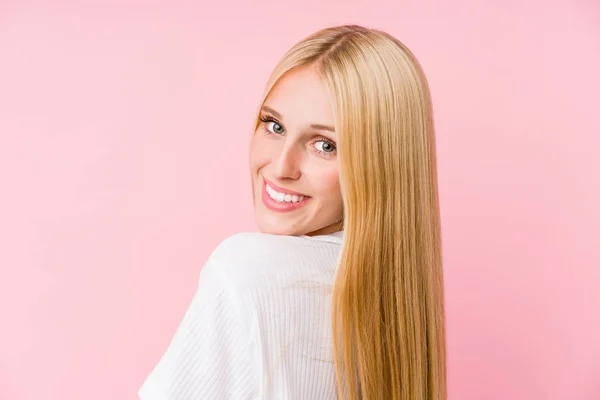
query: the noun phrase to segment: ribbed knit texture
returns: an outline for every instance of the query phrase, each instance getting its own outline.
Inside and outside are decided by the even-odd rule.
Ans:
[[[225,240],[215,249],[200,272],[198,288],[182,321],[167,349],[138,392],[141,400],[242,400],[249,399],[306,400],[335,399],[335,374],[333,366],[331,324],[331,290],[342,244],[342,231],[333,234],[311,237],[282,236],[257,233],[239,233]]]

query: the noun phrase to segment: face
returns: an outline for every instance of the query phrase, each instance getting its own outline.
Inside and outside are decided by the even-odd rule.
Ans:
[[[332,106],[327,93],[325,83],[310,66],[292,71],[282,77],[270,92],[261,110],[260,123],[252,139],[250,147],[250,166],[252,178],[255,220],[260,230],[265,233],[284,235],[318,235],[339,231],[342,227],[343,210],[338,170],[337,142]]]

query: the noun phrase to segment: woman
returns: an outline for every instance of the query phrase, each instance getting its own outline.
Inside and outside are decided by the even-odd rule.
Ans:
[[[350,25],[321,30],[298,43],[285,55],[273,73],[263,98],[250,148],[250,164],[256,221],[261,232],[232,235],[217,247],[201,271],[197,293],[167,351],[139,391],[141,399],[436,399],[446,399],[445,342],[440,224],[432,108],[427,82],[415,57],[398,40],[381,31]]]

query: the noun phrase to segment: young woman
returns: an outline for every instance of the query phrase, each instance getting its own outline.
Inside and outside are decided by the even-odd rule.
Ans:
[[[424,74],[412,53],[400,41],[381,31],[350,25],[321,30],[298,43],[287,52],[273,73],[261,103],[250,151],[250,164],[256,221],[261,233],[241,233],[228,238],[215,249],[200,273],[198,290],[169,347],[139,391],[140,399],[299,399],[446,400],[446,371],[442,260],[434,132],[430,95]]]

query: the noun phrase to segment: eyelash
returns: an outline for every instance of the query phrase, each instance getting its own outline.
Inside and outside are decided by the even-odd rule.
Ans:
[[[334,152],[324,152],[319,150],[315,148],[317,152],[325,156],[331,156],[337,152],[337,148],[336,144],[329,139],[323,136],[318,136],[315,141],[316,142],[322,141],[327,143],[335,148]],[[260,116],[260,120],[264,123],[273,122],[281,126],[283,126],[278,120],[273,117],[269,116],[261,117]],[[266,134],[271,135],[280,135],[275,133],[274,133],[263,127],[262,129]]]

